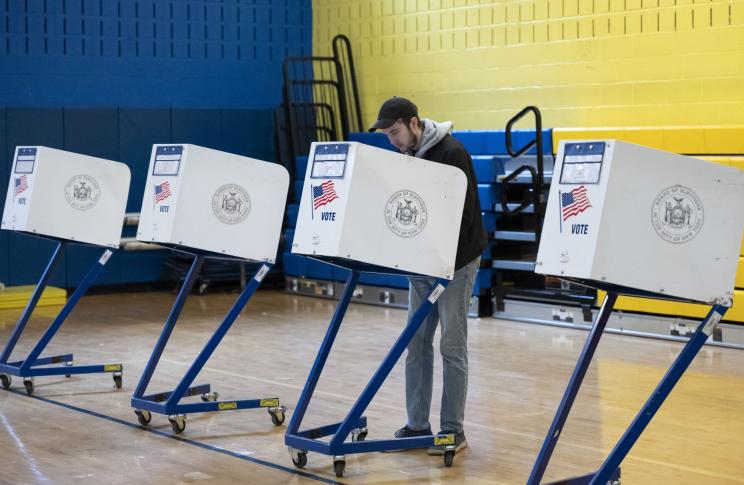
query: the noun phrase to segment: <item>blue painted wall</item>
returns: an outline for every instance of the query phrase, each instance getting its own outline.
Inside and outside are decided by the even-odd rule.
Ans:
[[[266,160],[274,160],[273,109],[281,103],[282,61],[286,55],[311,55],[311,0],[0,0],[0,194],[6,190],[13,151],[16,145],[44,145],[124,162],[131,168],[132,180],[127,211],[139,212],[152,143],[191,143]],[[0,281],[12,285],[35,283],[51,253],[52,244],[0,230]],[[103,284],[156,281],[168,278],[163,266],[168,251],[121,252],[111,259],[98,283]],[[69,251],[51,283],[61,286],[74,287],[99,251],[77,246]]]
[[[281,101],[281,64],[286,55],[309,55],[311,51],[311,0],[2,0],[0,4],[0,106],[30,106],[143,107],[272,108]]]

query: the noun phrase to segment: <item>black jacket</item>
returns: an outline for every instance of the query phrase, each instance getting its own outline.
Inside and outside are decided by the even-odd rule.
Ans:
[[[455,265],[456,270],[463,267],[482,254],[487,245],[487,234],[483,223],[475,173],[470,155],[460,141],[459,141],[448,133],[441,141],[429,149],[422,159],[441,163],[461,169],[467,177],[467,188],[460,229]]]

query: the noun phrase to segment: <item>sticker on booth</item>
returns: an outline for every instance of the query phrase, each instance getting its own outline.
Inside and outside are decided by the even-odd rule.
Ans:
[[[587,194],[587,188],[583,185],[570,191],[571,192],[560,193],[561,210],[562,220],[565,221],[572,217],[576,216],[581,213],[592,207]]]
[[[388,200],[386,204],[384,214],[386,223],[391,232],[400,237],[406,238],[415,236],[423,231],[426,225],[428,218],[427,208],[422,198],[416,193],[410,190],[401,190],[394,193]]]
[[[86,210],[90,209],[96,205],[100,196],[100,187],[98,183],[94,178],[87,175],[76,175],[69,180],[65,186],[65,197],[70,206],[77,210]]]
[[[250,211],[251,205],[249,194],[242,186],[235,184],[225,184],[218,189],[213,196],[212,201],[212,208],[215,215],[222,222],[228,224],[236,224],[241,222],[246,219]]]
[[[20,205],[26,205],[26,197],[19,197],[29,188],[26,174],[19,177],[14,177],[14,195],[13,200]]]
[[[704,221],[704,211],[702,201],[690,188],[679,185],[675,185],[664,189],[654,200],[651,213],[652,226],[658,235],[667,242],[675,244],[682,244],[691,240],[701,231]]]

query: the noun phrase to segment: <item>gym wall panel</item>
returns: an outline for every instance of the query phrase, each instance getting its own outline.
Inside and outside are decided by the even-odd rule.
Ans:
[[[10,168],[12,155],[16,146],[23,145],[41,145],[64,150],[64,113],[62,109],[24,109],[6,108],[6,123],[8,164]],[[33,237],[11,232],[8,239],[9,275],[6,284],[15,286],[36,283],[44,270],[53,251],[54,243]],[[66,267],[65,258],[62,258],[57,269],[51,279],[50,284],[54,286],[66,286]]]
[[[503,127],[508,118],[528,103],[541,107],[546,126],[616,126],[727,125],[740,123],[739,113],[744,104],[744,0],[681,1],[569,0],[463,1],[313,0],[313,54],[328,55],[332,37],[340,32],[350,37],[354,51],[365,123],[374,118],[380,102],[393,95],[410,96],[422,109],[423,116],[453,120],[457,129]]]
[[[0,57],[4,60],[0,73],[0,105],[25,106],[43,106],[212,107],[274,107],[281,101],[281,62],[286,55],[309,55],[311,43],[311,4],[309,0],[219,0],[142,0],[132,1],[110,0],[14,0],[0,3]]]

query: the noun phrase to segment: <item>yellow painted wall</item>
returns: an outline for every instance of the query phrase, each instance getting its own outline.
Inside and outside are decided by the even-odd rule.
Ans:
[[[392,95],[408,96],[416,101],[425,117],[454,120],[458,129],[503,128],[507,119],[525,105],[533,104],[542,108],[545,127],[708,125],[741,124],[744,102],[744,0],[525,0],[503,1],[453,0],[313,0],[314,51],[318,56],[330,53],[330,39],[340,32],[351,38],[359,79],[364,123],[373,121],[380,103]]]

